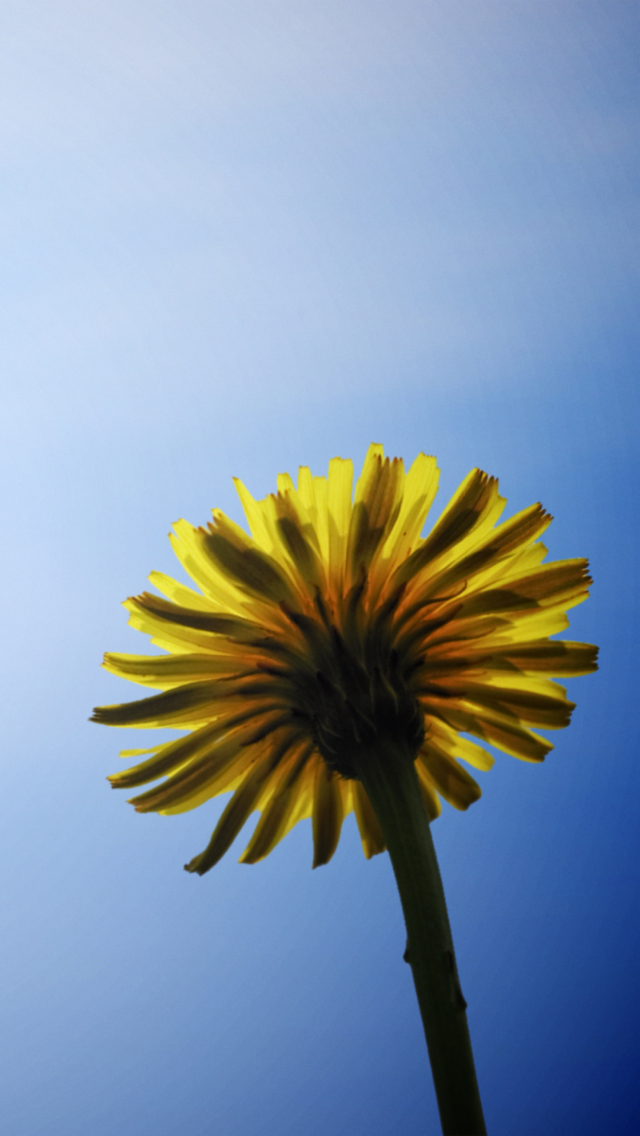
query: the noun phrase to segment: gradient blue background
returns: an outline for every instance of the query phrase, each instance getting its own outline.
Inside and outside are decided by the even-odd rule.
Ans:
[[[98,669],[103,649],[145,652],[146,639],[127,628],[120,600],[143,589],[149,570],[175,571],[166,531],[179,515],[203,524],[214,505],[241,519],[230,478],[239,474],[257,496],[273,489],[276,472],[307,464],[320,474],[335,453],[360,461],[372,439],[410,461],[420,449],[437,454],[443,472],[438,509],[473,464],[498,475],[512,511],[540,499],[556,517],[548,539],[552,557],[589,555],[594,570],[593,599],[573,613],[571,637],[601,644],[601,672],[569,684],[579,708],[543,768],[500,755],[469,814],[445,809],[435,828],[491,1136],[621,1136],[640,1130],[633,1074],[637,1049],[637,623],[638,613],[637,158],[639,7],[615,0],[434,0],[255,0],[5,0],[0,17],[2,464],[3,691],[0,1107],[9,1136],[396,1136],[439,1130],[394,883],[386,856],[365,862],[351,817],[332,864],[312,873],[310,823],[305,821],[260,866],[237,866],[242,842],[204,879],[186,876],[181,865],[204,847],[222,805],[217,801],[179,818],[140,817],[104,782],[122,746],[144,744],[142,735],[88,725],[90,707],[136,693]]]

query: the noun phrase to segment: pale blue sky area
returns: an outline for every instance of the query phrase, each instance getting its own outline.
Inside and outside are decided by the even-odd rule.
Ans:
[[[405,933],[387,856],[365,862],[351,817],[332,863],[312,873],[310,823],[304,821],[261,865],[237,865],[243,839],[204,879],[185,875],[181,866],[205,846],[222,805],[214,801],[182,817],[139,816],[103,780],[142,736],[88,724],[92,705],[134,697],[137,691],[98,669],[104,649],[146,652],[147,640],[127,627],[121,600],[144,589],[150,570],[175,571],[166,532],[179,516],[203,524],[215,505],[242,519],[231,479],[239,475],[257,497],[275,488],[275,474],[307,463],[319,474],[336,453],[360,463],[371,440],[410,461],[420,449],[437,455],[443,473],[436,513],[472,465],[497,475],[512,511],[540,499],[556,518],[547,540],[551,557],[589,555],[595,580],[592,600],[572,613],[571,637],[601,644],[601,672],[568,684],[579,707],[542,768],[500,755],[467,815],[446,807],[433,829],[446,887],[487,1119],[491,1136],[630,1136],[640,1129],[635,1085],[637,975],[638,265],[639,6],[616,0],[406,0],[198,0],[5,0],[0,17],[0,339],[2,350],[3,730],[0,1106],[9,1136],[415,1136],[438,1131],[434,1097],[409,969],[402,961]]]

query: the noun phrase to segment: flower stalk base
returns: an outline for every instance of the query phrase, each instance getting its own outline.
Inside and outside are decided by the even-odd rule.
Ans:
[[[414,763],[410,754],[388,738],[379,740],[356,756],[358,776],[365,788],[383,833],[398,886],[408,937],[406,959],[411,966],[428,1048],[443,1132],[447,1136],[483,1136],[486,1132],[473,1058],[464,1002],[458,978],[453,944],[443,888],[427,816]]]

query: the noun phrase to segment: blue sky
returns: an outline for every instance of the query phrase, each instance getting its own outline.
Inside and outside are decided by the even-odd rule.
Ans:
[[[632,1076],[638,1041],[632,1010],[637,992],[636,696],[638,592],[637,73],[640,21],[635,3],[433,0],[429,2],[73,2],[6,0],[0,19],[2,494],[4,596],[3,897],[0,1093],[8,1131],[20,1136],[210,1136],[359,1136],[437,1132],[435,1104],[410,974],[402,959],[405,933],[387,857],[364,862],[352,819],[331,864],[312,873],[310,824],[302,823],[260,866],[237,865],[242,842],[203,880],[185,875],[181,866],[205,845],[221,806],[216,801],[180,818],[140,817],[104,781],[130,737],[87,723],[92,705],[130,697],[129,688],[98,669],[103,650],[145,651],[146,639],[127,628],[121,600],[143,589],[151,569],[175,573],[167,532],[178,516],[203,524],[214,505],[241,519],[231,479],[239,475],[257,496],[272,490],[277,472],[307,464],[320,474],[335,453],[361,461],[371,440],[410,461],[419,450],[437,454],[442,471],[439,507],[474,464],[498,476],[512,511],[540,499],[556,518],[549,534],[550,557],[589,555],[595,580],[592,599],[573,613],[571,637],[601,644],[601,672],[569,684],[579,708],[542,768],[500,755],[469,814],[446,809],[434,825],[489,1128],[493,1136],[635,1134],[638,1102]]]

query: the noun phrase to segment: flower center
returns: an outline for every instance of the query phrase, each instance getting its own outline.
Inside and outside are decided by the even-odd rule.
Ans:
[[[415,760],[425,736],[424,714],[410,683],[402,672],[397,653],[388,642],[382,643],[366,634],[356,637],[353,650],[335,625],[326,621],[324,625],[312,620],[294,618],[308,642],[317,669],[302,683],[296,683],[295,716],[305,720],[310,733],[328,767],[346,779],[358,779],[357,765],[373,742],[388,739],[394,743],[394,751],[406,754],[411,761]]]

